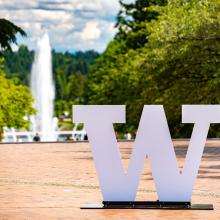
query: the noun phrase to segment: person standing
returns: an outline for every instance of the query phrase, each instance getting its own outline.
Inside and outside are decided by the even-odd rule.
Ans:
[[[36,142],[40,142],[40,138],[39,133],[36,133],[34,137],[33,136],[33,141]]]

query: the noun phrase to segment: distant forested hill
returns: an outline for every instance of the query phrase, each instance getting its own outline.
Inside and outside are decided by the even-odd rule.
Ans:
[[[56,116],[60,115],[64,111],[69,110],[71,105],[75,103],[79,103],[83,98],[84,87],[85,87],[87,81],[87,77],[91,69],[91,67],[99,56],[99,54],[93,50],[84,52],[79,51],[75,53],[71,53],[67,52],[63,53],[52,50],[52,62],[54,78],[56,89]],[[15,78],[24,85],[29,86],[30,84],[30,77],[31,69],[34,58],[34,52],[29,50],[27,46],[21,45],[17,52],[6,51],[4,52],[5,64],[5,71],[8,78]]]
[[[16,78],[23,84],[27,86],[29,85],[29,83],[31,67],[34,57],[34,53],[33,51],[29,51],[27,47],[22,45],[17,52],[13,52],[8,50],[4,52],[5,64],[5,68],[7,75],[8,78]]]

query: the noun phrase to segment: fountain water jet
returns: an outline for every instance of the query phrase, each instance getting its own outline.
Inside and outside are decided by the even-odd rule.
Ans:
[[[56,123],[53,117],[53,104],[55,96],[55,90],[53,81],[52,70],[52,65],[51,50],[49,38],[48,34],[44,34],[43,37],[38,40],[36,49],[35,54],[34,62],[32,67],[31,76],[31,91],[33,96],[35,100],[34,107],[37,111],[36,115],[32,117],[31,122],[32,120],[32,130],[35,132],[39,132],[41,137],[41,141],[56,141],[56,136],[55,131]]]

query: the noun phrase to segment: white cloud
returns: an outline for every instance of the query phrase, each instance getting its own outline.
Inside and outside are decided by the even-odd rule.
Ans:
[[[91,22],[86,23],[86,25],[81,34],[81,39],[86,41],[87,40],[96,40],[100,38],[101,32],[100,28],[98,26],[98,22],[91,21]]]
[[[8,1],[4,0],[0,0],[0,16],[10,20],[24,29],[28,34],[28,38],[20,39],[19,37],[19,43],[24,43],[29,45],[32,50],[35,46],[35,40],[45,32],[49,32],[51,40],[52,47],[59,49],[65,49],[72,50],[79,49],[83,50],[92,49],[103,51],[108,43],[113,37],[116,31],[114,28],[115,18],[119,10],[119,5],[118,0],[42,0],[12,0]]]

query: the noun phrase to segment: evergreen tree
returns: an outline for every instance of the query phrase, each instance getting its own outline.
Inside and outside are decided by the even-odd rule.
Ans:
[[[116,35],[116,39],[121,40],[125,40],[128,48],[137,49],[137,48],[141,48],[144,44],[148,42],[148,39],[149,33],[147,30],[147,24],[151,21],[158,18],[159,14],[158,11],[155,10],[151,7],[156,5],[160,6],[164,6],[167,4],[167,0],[137,0],[133,3],[123,3],[123,0],[120,0],[121,9],[117,16],[117,21],[116,26],[119,30],[118,34]]]
[[[17,43],[16,38],[16,34],[21,34],[22,36],[26,36],[26,34],[22,29],[11,22],[5,19],[0,19],[0,49],[3,50],[11,50],[11,43]]]

